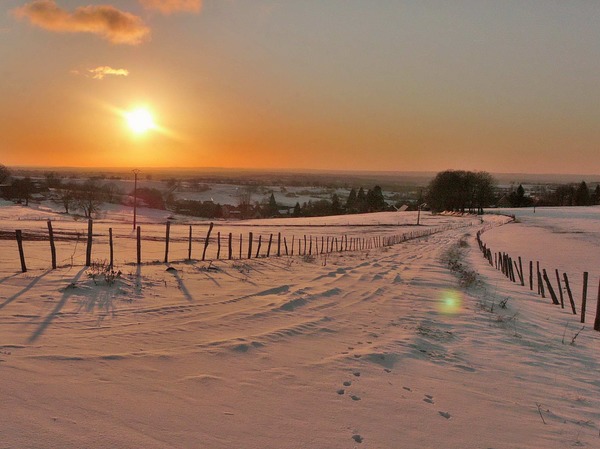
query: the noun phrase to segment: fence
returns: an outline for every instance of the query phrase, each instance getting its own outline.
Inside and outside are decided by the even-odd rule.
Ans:
[[[515,259],[505,252],[495,252],[482,241],[481,236],[488,228],[483,228],[477,232],[477,241],[483,256],[491,266],[502,272],[511,282],[526,286],[526,280],[522,260],[520,256]],[[546,290],[553,305],[560,306],[563,310],[565,307],[565,300],[559,270],[555,269],[557,291],[555,290],[545,268],[540,269],[540,263],[536,260],[535,271],[533,261],[528,262],[528,285],[530,290],[534,292],[534,283],[537,290],[537,294],[546,299]],[[580,313],[580,322],[585,323],[586,318],[587,296],[589,273],[584,271]],[[571,311],[573,315],[577,315],[577,307],[570,286],[568,274],[563,272],[564,287],[568,298]],[[600,331],[600,282],[599,280],[598,294],[594,324],[594,330]]]
[[[25,233],[21,230],[16,230],[12,237],[4,231],[2,239],[16,239],[22,273],[27,271],[27,263],[25,242],[48,242],[49,254],[37,247],[35,253],[36,259],[40,259],[40,253],[48,255],[41,258],[42,262],[56,269],[59,262],[74,265],[75,254],[80,244],[85,244],[85,266],[91,266],[93,256],[100,252],[110,266],[114,266],[117,246],[122,246],[127,255],[123,263],[164,263],[197,260],[232,260],[289,256],[315,256],[346,252],[360,251],[393,246],[407,241],[432,235],[441,232],[473,225],[474,221],[468,221],[389,235],[352,236],[341,232],[334,235],[285,235],[279,230],[265,234],[260,233],[256,235],[253,231],[239,233],[227,232],[227,225],[218,228],[212,222],[198,234],[198,225],[183,225],[173,226],[171,222],[166,222],[163,234],[153,225],[150,232],[145,233],[141,226],[137,226],[134,232],[109,227],[106,233],[94,233],[94,220],[88,220],[86,233],[69,229],[55,230],[51,221],[47,220],[47,230],[35,229]],[[57,242],[62,245],[61,252],[70,256],[58,260]],[[179,244],[176,253],[173,257],[173,243]],[[157,249],[157,244],[163,245],[162,249]],[[150,255],[145,254],[148,248]],[[343,231],[344,226],[338,228]]]

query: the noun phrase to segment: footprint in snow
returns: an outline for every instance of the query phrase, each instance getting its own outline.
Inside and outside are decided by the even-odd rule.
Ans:
[[[362,399],[359,396],[353,395],[351,396],[350,396],[353,401],[359,401]]]
[[[352,438],[355,442],[360,443],[362,443],[363,439],[360,434],[356,434],[352,436]]]
[[[343,395],[345,394],[345,390],[343,389],[338,389],[337,392],[338,395]]]
[[[353,375],[356,377],[360,377],[361,373],[359,372],[353,372]]]
[[[434,396],[429,395],[425,395],[425,399],[424,397],[423,401],[431,404],[434,404],[433,397]]]
[[[343,382],[343,385],[347,387],[350,386],[351,386],[351,382],[350,381],[347,381]]]
[[[447,419],[450,419],[451,417],[450,413],[441,411],[438,411],[439,414],[443,417]]]

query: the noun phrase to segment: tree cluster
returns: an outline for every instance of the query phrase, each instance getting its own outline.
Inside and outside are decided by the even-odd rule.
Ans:
[[[590,190],[585,181],[582,181],[578,184],[563,184],[556,187],[553,191],[547,192],[541,195],[537,204],[547,206],[587,206],[600,204],[600,185],[597,185],[594,191]]]
[[[476,172],[457,170],[449,170],[438,173],[428,186],[426,198],[429,207],[434,211],[451,211],[476,213],[483,214],[483,207],[488,207],[493,203],[494,199],[495,182],[492,176],[486,172]]]

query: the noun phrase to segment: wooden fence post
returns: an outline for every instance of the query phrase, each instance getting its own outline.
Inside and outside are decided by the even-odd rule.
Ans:
[[[284,237],[284,241],[285,253],[287,257],[288,255],[288,249],[286,237]]]
[[[27,272],[27,268],[26,266],[24,253],[22,241],[22,231],[20,230],[16,230],[16,238],[20,257],[21,269],[23,273]]]
[[[281,232],[278,233],[277,248],[277,257],[280,257],[281,255]]]
[[[221,235],[220,231],[218,232],[217,233],[217,260],[221,259],[220,258],[221,246]]]
[[[228,238],[228,259],[231,260],[232,260],[232,234],[230,231]]]
[[[525,285],[524,280],[524,275],[523,271],[522,262],[521,256],[518,256],[519,266],[519,275],[521,283],[521,287]]]
[[[597,303],[595,319],[594,324],[594,330],[599,331],[600,331],[600,282],[599,282]]]
[[[558,287],[560,298],[560,300],[561,308],[565,309],[564,308],[564,297],[558,269],[555,269],[555,271]]]
[[[137,252],[137,265],[141,265],[141,227],[137,226],[136,230]]]
[[[293,256],[294,254],[294,243],[295,235],[292,236],[291,247],[291,254],[289,255]]]
[[[209,244],[209,241],[210,237],[214,224],[213,222],[210,222],[209,227],[206,238],[205,239],[203,253],[202,257],[202,261],[205,261],[206,252]]]
[[[257,250],[255,258],[257,258],[259,257],[262,243],[262,236],[260,233],[259,235],[257,247]]]
[[[569,284],[568,277],[566,273],[563,273],[564,280],[565,284],[565,288],[566,288],[572,310],[572,312],[575,316],[577,314],[574,300],[572,294]]]
[[[242,259],[242,255],[243,239],[243,235],[244,234],[240,233],[239,244],[239,257],[240,261]]]
[[[50,219],[47,222],[47,228],[48,226],[50,244],[51,254],[51,258],[52,268],[56,270],[56,251],[53,232],[52,223]]]
[[[109,265],[111,270],[113,269],[114,263],[114,257],[113,236],[113,231],[112,227],[110,228],[109,229]]]
[[[90,266],[91,265],[92,245],[92,239],[93,223],[92,219],[88,219],[88,229],[87,236],[86,257],[86,266]]]
[[[251,259],[252,257],[252,246],[253,238],[253,234],[250,230],[249,235],[248,253],[248,259]]]
[[[188,260],[191,260],[192,252],[192,227],[190,224],[189,228],[188,245]]]
[[[548,288],[548,290],[551,296],[552,301],[554,305],[558,305],[560,304],[555,293],[553,288],[550,282],[545,269],[543,269],[543,277],[545,281]]]
[[[271,232],[270,236],[267,251],[266,257],[269,258],[270,256],[270,252],[273,238],[273,234]]]
[[[529,278],[530,290],[533,291],[533,263],[530,259],[529,264]]]
[[[583,275],[583,288],[582,295],[581,316],[581,323],[585,323],[586,306],[587,300],[587,292],[588,276],[588,272],[584,272]]]
[[[541,294],[542,298],[546,298],[544,286],[542,277],[541,273],[538,267],[538,277],[539,287]],[[538,264],[539,266],[539,261]]]
[[[166,232],[165,239],[166,237],[165,244],[165,254],[164,261],[165,265],[167,262],[168,264],[169,239],[170,241],[170,223],[168,220],[166,223]]]
[[[305,234],[304,237],[304,248],[303,255],[306,255],[307,242],[307,238]],[[300,254],[300,251],[299,252]]]

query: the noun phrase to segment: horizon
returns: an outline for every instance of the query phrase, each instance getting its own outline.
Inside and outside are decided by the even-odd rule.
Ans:
[[[600,62],[600,4],[578,1],[558,4],[531,0],[515,3],[484,4],[471,0],[448,3],[403,1],[373,4],[356,1],[299,2],[262,0],[250,3],[191,0],[5,0],[0,8],[0,53],[4,64],[0,73],[0,134],[0,162],[8,166],[81,168],[134,167],[173,169],[213,167],[226,170],[414,172],[435,173],[449,168],[538,175],[595,176],[600,173],[598,118],[600,101],[596,86]],[[108,19],[114,16],[121,20],[117,26]]]

